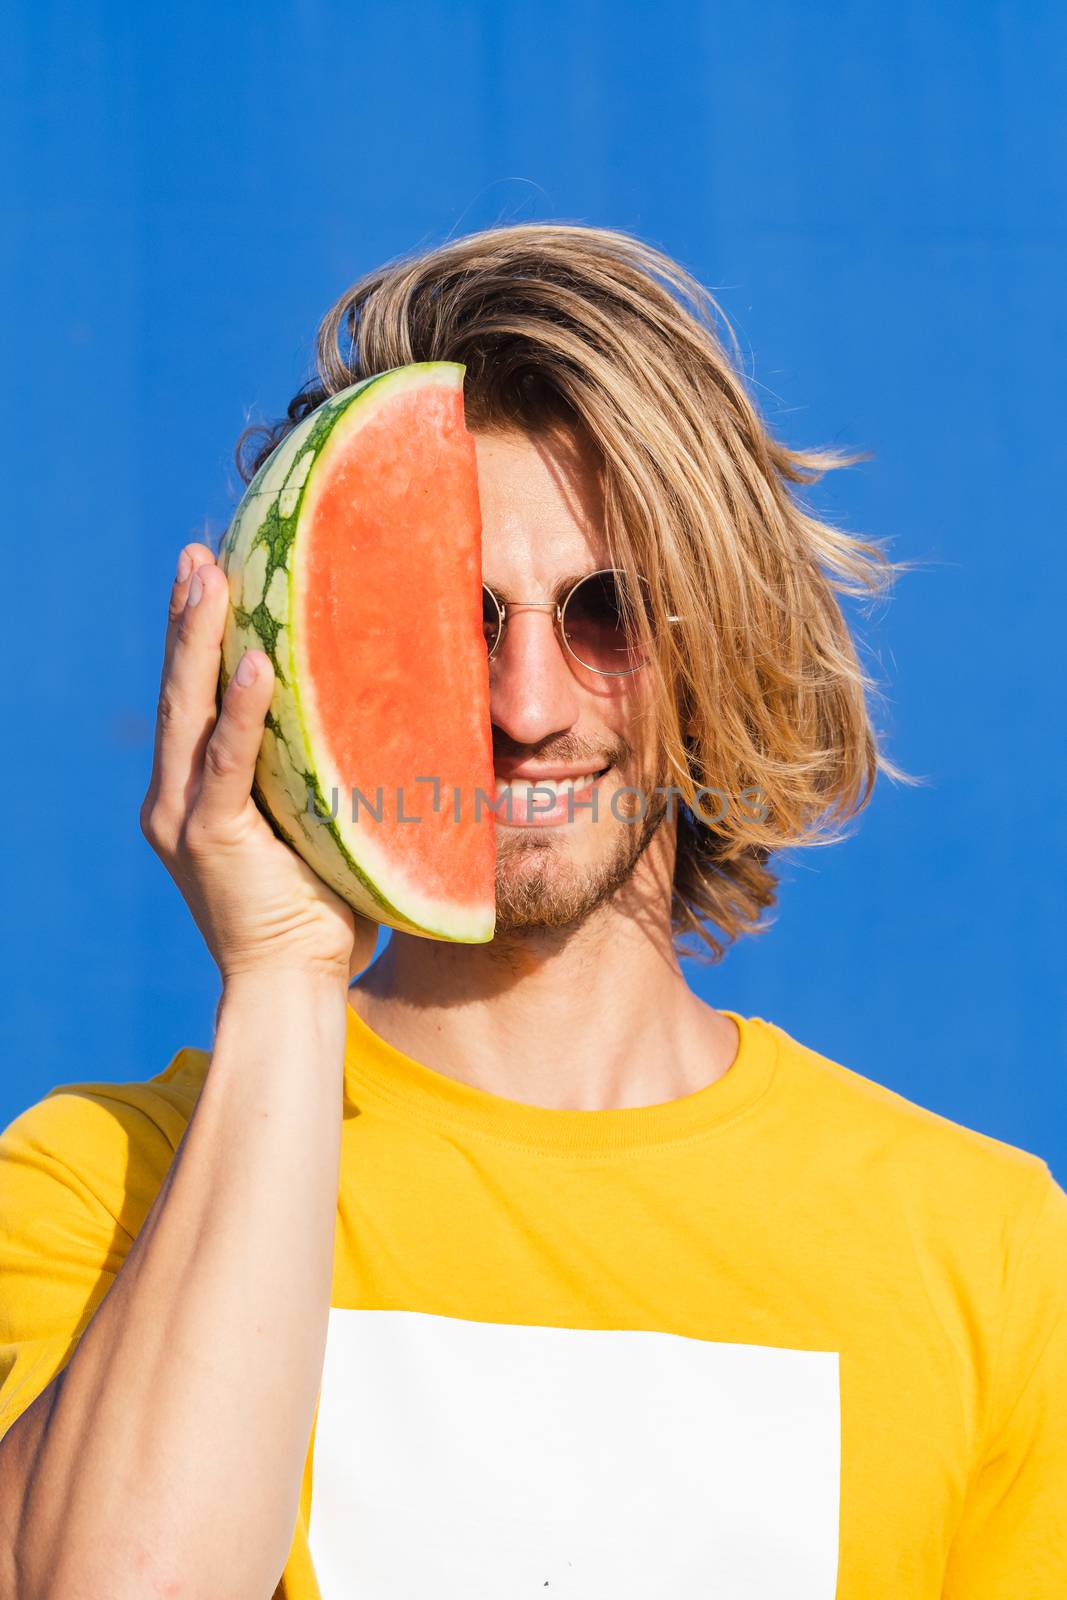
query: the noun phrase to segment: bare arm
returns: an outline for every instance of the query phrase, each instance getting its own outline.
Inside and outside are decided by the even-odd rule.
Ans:
[[[212,1059],[194,1112],[160,1191],[117,1277],[64,1369],[0,1440],[0,1590],[14,1600],[143,1600],[149,1596],[266,1600],[280,1577],[295,1526],[300,1485],[323,1361],[330,1295],[340,1142],[347,984],[372,949],[373,929],[352,914],[271,831],[250,800],[251,779],[273,682],[268,657],[253,651],[259,675],[250,685],[231,681],[218,719],[213,705],[227,587],[208,550],[194,546],[204,588],[199,606],[183,609],[188,582],[177,583],[166,649],[153,780],[141,814],[145,832],[179,883],[220,967],[223,983]]]
[[[20,1502],[16,1528],[17,1599],[232,1595],[266,1600],[280,1576],[296,1520],[299,1489],[323,1358],[337,1192],[345,990],[294,974],[283,983],[237,979],[223,996],[211,1066],[190,1123],[159,1194],[125,1262],[68,1364],[0,1443],[0,1476],[5,1500]]]

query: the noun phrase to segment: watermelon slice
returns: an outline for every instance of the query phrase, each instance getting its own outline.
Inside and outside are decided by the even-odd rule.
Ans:
[[[382,924],[436,939],[478,944],[493,938],[495,912],[494,782],[487,665],[481,605],[481,526],[474,442],[464,424],[461,363],[425,362],[392,369],[333,395],[286,437],[253,478],[223,540],[219,560],[229,580],[230,606],[223,642],[220,692],[248,647],[262,648],[273,662],[275,685],[252,792],[277,831],[352,908]]]

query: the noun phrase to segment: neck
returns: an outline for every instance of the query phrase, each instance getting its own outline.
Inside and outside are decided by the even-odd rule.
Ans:
[[[735,1024],[697,998],[686,982],[671,944],[669,879],[656,870],[650,851],[624,886],[577,927],[503,932],[488,945],[455,945],[394,932],[384,954],[350,989],[350,1003],[367,1024],[390,1044],[437,1071],[505,1098],[550,1108],[592,1110],[655,1104],[694,1092],[726,1073],[737,1051]]]

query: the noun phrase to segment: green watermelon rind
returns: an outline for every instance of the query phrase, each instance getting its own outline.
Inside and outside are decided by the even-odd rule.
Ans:
[[[260,648],[270,657],[275,674],[275,686],[256,769],[253,796],[276,832],[356,911],[386,925],[448,942],[487,943],[493,936],[493,913],[477,907],[466,918],[454,904],[427,897],[417,918],[401,910],[349,848],[329,808],[310,748],[308,718],[288,641],[296,603],[294,545],[301,513],[316,469],[329,454],[328,443],[339,445],[373,413],[366,405],[369,392],[384,384],[388,393],[434,381],[462,385],[463,363],[425,361],[374,375],[330,397],[287,436],[253,477],[221,543],[219,559],[230,585],[230,604],[224,633],[219,691],[220,697],[246,648]],[[319,819],[307,815],[308,792],[313,795]]]

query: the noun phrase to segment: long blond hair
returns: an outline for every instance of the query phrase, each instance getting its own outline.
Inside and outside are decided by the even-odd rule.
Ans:
[[[678,952],[716,961],[738,935],[763,931],[762,914],[777,898],[770,855],[785,848],[834,842],[868,802],[878,770],[907,781],[880,749],[867,706],[874,683],[863,670],[837,595],[880,596],[907,564],[815,517],[790,488],[866,457],[828,449],[791,449],[771,436],[746,388],[737,337],[713,295],[672,258],[623,231],[573,224],[537,223],[496,227],[393,260],[362,277],[330,309],[318,330],[316,375],[293,397],[283,422],[246,428],[237,444],[236,461],[245,483],[290,429],[329,395],[368,375],[419,360],[465,362],[464,405],[471,430],[582,428],[602,461],[605,527],[613,565],[648,581],[651,611],[634,619],[658,667],[655,692],[665,773],[681,794],[671,920]],[[702,789],[757,795],[708,825]]]

